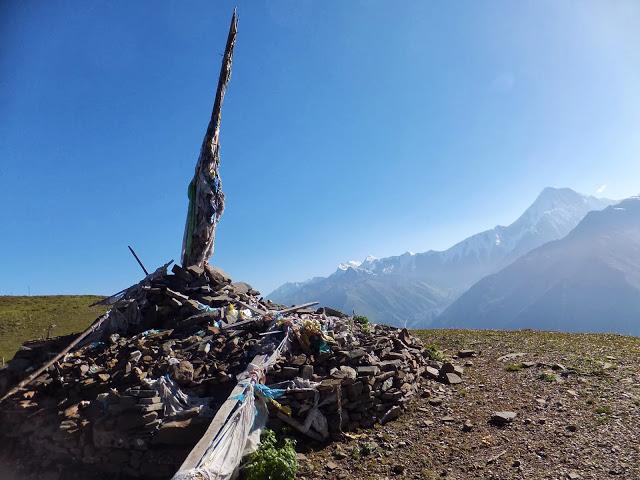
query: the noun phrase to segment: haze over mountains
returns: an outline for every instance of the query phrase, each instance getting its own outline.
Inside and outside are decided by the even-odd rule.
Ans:
[[[472,236],[443,251],[433,251],[382,258],[368,257],[363,261],[342,263],[333,274],[327,277],[318,277],[302,282],[284,284],[269,295],[272,300],[287,304],[300,303],[312,299],[347,312],[354,310],[378,322],[415,327],[426,327],[453,302],[477,281],[506,267],[521,256],[546,243],[567,236],[590,211],[602,209],[615,202],[611,200],[582,195],[568,188],[546,188],[520,217],[509,226],[499,226]]]
[[[550,330],[577,331],[610,331],[640,335],[640,197],[633,197],[601,211],[591,212],[564,238],[546,244],[526,254],[499,272],[483,278],[446,309],[437,322],[440,326],[471,328],[513,328],[532,327]]]

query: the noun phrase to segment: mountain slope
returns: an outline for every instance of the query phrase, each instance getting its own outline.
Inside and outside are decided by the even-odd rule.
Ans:
[[[614,331],[624,333],[640,334],[640,197],[633,197],[604,210],[589,213],[570,234],[560,240],[548,243],[532,251],[497,273],[480,280],[445,310],[436,324],[450,327],[515,328],[525,327],[574,331]]]
[[[312,300],[346,311],[354,310],[371,316],[376,321],[398,325],[425,326],[464,291],[481,278],[499,270],[524,253],[549,241],[563,237],[572,230],[589,211],[604,208],[613,201],[582,195],[568,188],[546,188],[523,214],[510,226],[499,226],[472,236],[443,251],[433,251],[382,258],[368,257],[362,262],[349,262],[340,265],[336,272],[327,278],[317,277],[305,282],[287,283],[272,292],[268,298],[281,303],[291,304]]]

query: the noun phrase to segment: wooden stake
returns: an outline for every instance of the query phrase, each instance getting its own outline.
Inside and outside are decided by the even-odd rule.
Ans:
[[[221,119],[221,110],[226,90],[231,74],[233,55],[237,32],[237,15],[234,9],[230,25],[211,118],[202,145],[194,176],[189,186],[189,205],[183,239],[182,256],[182,267],[195,265],[203,267],[206,261],[213,254],[214,248],[216,228],[224,209],[224,194],[222,190],[222,184],[219,173],[220,155],[219,139]]]

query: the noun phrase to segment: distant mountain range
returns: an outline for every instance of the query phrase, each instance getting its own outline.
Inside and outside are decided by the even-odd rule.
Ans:
[[[589,213],[566,237],[546,244],[526,254],[499,272],[483,278],[447,308],[437,321],[439,326],[471,328],[514,328],[533,327],[541,329],[572,331],[609,331],[639,335],[640,331],[640,197],[632,197],[606,209]]]
[[[580,194],[568,188],[545,188],[534,202],[515,222],[508,226],[499,226],[472,236],[443,251],[433,251],[382,258],[368,257],[362,262],[348,262],[340,265],[335,273],[327,277],[317,277],[303,282],[287,283],[273,291],[268,298],[283,304],[293,304],[311,300],[349,312],[353,310],[366,315],[378,322],[412,327],[427,326],[444,310],[477,281],[500,270],[521,256],[546,243],[566,236],[590,211],[602,209],[615,202]]]

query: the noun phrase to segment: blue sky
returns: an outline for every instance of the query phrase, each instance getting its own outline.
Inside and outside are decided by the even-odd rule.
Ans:
[[[263,1],[187,2],[1,2],[0,24],[0,294],[112,293],[139,280],[141,273],[125,247],[131,243],[150,269],[179,255],[187,203],[186,193],[210,113],[230,15],[237,3],[240,20],[233,74],[222,114],[222,174],[227,201],[212,262],[267,293],[283,282],[329,273],[343,260],[446,248],[469,234],[514,220],[545,186],[568,186],[582,192],[620,198],[640,192],[640,2],[539,1],[503,2]]]

